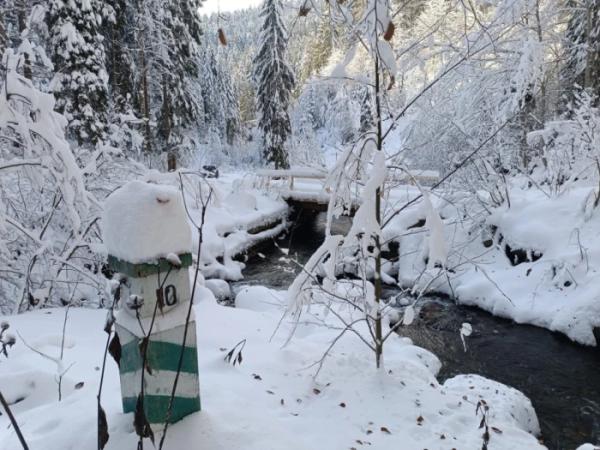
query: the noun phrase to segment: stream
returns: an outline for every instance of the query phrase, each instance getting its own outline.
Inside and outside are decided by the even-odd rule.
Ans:
[[[517,324],[511,321],[495,317],[479,309],[457,305],[450,298],[430,297],[421,302],[419,315],[411,325],[400,329],[400,334],[410,337],[414,343],[435,353],[444,364],[438,377],[441,382],[458,374],[476,373],[516,388],[529,397],[533,403],[541,426],[543,442],[551,450],[573,450],[585,442],[600,443],[600,348],[588,348],[575,344],[563,335],[533,326]],[[289,250],[289,256],[304,264],[322,242],[326,218],[323,213],[301,215],[287,235],[273,242],[266,243],[251,253],[244,271],[245,280],[231,285],[235,293],[247,285],[261,285],[276,289],[287,289],[293,280],[298,269],[277,246]],[[467,340],[466,353],[460,338],[459,330],[463,321],[472,324],[473,332]],[[347,231],[351,219],[337,221],[334,227],[341,233]],[[389,296],[394,295],[394,290],[389,288],[384,291]]]

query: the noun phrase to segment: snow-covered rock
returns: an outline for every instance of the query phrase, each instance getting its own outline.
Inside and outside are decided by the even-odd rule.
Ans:
[[[231,298],[232,294],[231,289],[228,282],[220,279],[210,279],[205,281],[205,286],[212,292],[216,299],[221,300],[225,300]]]

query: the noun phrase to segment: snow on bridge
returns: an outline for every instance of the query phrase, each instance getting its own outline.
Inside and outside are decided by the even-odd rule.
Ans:
[[[262,181],[261,186],[265,188],[275,188],[286,202],[291,206],[299,207],[305,210],[319,212],[326,211],[332,194],[326,184],[329,173],[324,169],[306,168],[282,169],[260,169],[255,173]],[[388,175],[388,181],[397,185],[414,185],[418,183],[424,185],[432,185],[439,180],[439,172],[430,170],[411,170],[407,173]],[[358,205],[358,198],[352,206],[350,213],[352,216]]]

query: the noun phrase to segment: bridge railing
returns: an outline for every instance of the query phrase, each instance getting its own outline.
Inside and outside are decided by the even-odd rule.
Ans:
[[[293,169],[260,169],[256,171],[256,175],[266,180],[266,187],[269,187],[272,180],[287,180],[288,190],[294,190],[296,179],[308,179],[325,181],[328,176],[328,172],[322,169],[304,168],[297,168]],[[439,172],[431,170],[408,170],[410,171],[399,173],[393,173],[388,175],[387,181],[394,183],[414,185],[417,182],[424,185],[432,185],[439,180]]]
[[[324,170],[308,168],[299,168],[297,169],[261,169],[257,170],[256,175],[267,180],[267,188],[273,179],[287,179],[289,189],[294,190],[294,183],[295,179],[313,179],[325,181],[328,175],[328,173]]]

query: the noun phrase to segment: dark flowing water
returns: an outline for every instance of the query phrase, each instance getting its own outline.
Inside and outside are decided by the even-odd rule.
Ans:
[[[432,351],[441,359],[443,366],[439,377],[440,381],[461,373],[475,373],[517,388],[532,400],[540,422],[544,444],[552,450],[573,450],[584,442],[600,443],[600,348],[586,348],[573,343],[564,336],[541,328],[525,325],[498,318],[478,309],[456,305],[449,299],[429,298],[421,302],[419,316],[412,325],[401,329],[401,334],[409,337],[418,345]],[[303,264],[323,241],[324,214],[308,216],[301,217],[288,235],[259,249],[251,256],[244,271],[245,280],[233,286],[235,291],[248,284],[262,285],[276,289],[286,289],[293,280],[299,268],[288,260],[292,258]],[[470,322],[474,331],[467,341],[468,348],[466,353],[458,333],[463,322]],[[348,220],[335,224],[341,232],[348,228]],[[289,250],[288,256],[276,246]],[[394,291],[386,288],[387,295],[393,295]]]

